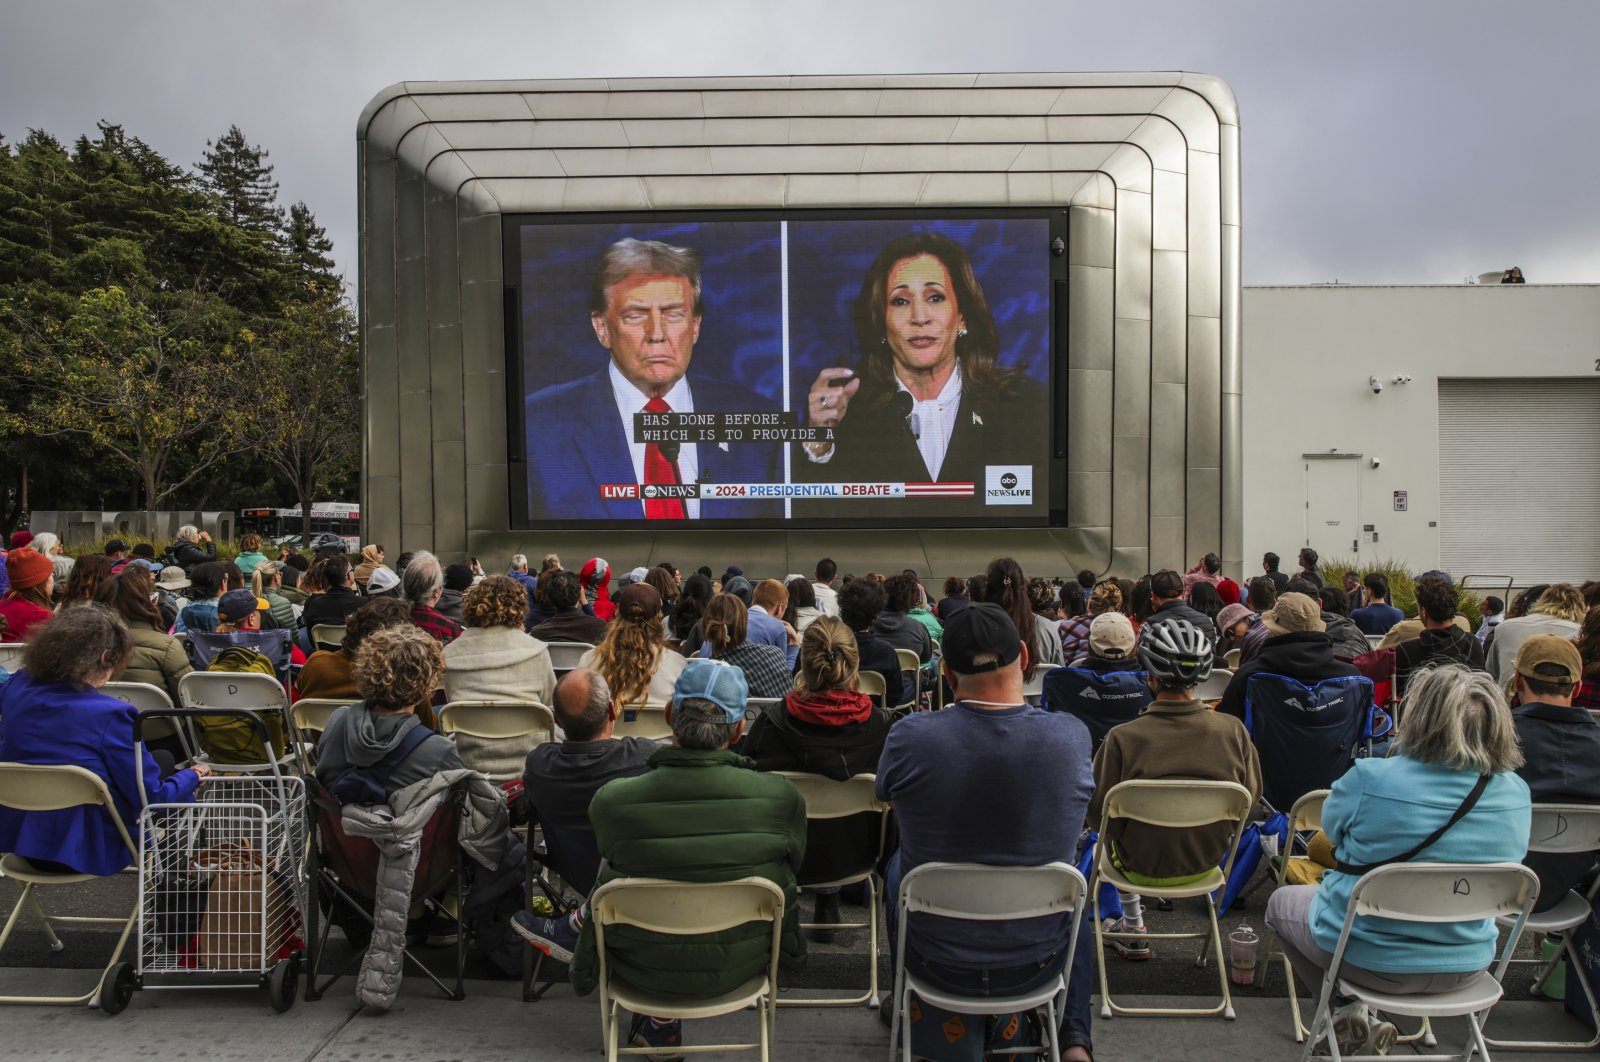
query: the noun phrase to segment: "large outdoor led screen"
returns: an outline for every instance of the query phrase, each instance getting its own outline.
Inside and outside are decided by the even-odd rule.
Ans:
[[[1052,337],[1062,333],[1065,216],[1040,210],[987,211],[604,216],[524,216],[506,219],[513,523],[520,528],[629,527],[1034,527],[1063,525],[1064,417]]]

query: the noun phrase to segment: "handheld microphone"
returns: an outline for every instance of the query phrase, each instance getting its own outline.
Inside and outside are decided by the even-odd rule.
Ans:
[[[893,399],[894,409],[903,420],[907,431],[915,439],[920,439],[920,425],[914,413],[914,401],[910,393],[905,391],[897,391]]]

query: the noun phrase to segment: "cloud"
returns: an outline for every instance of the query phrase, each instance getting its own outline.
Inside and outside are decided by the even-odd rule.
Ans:
[[[1095,5],[1057,0],[934,0],[895,7],[831,0],[803,4],[718,0],[664,4],[503,2],[453,6],[415,0],[376,3],[54,0],[10,7],[0,51],[0,131],[13,141],[35,126],[69,140],[101,119],[119,122],[176,161],[190,163],[232,122],[270,150],[285,202],[305,200],[331,232],[341,266],[353,276],[357,255],[355,118],[379,89],[402,80],[1035,70],[1187,69],[1218,75],[1234,86],[1242,111],[1246,283],[1357,282],[1446,283],[1516,262],[1535,281],[1600,281],[1600,217],[1592,207],[1592,175],[1600,170],[1600,106],[1587,82],[1592,42],[1600,33],[1600,4],[1527,5],[1439,0],[1345,2],[1341,4],[1134,2]]]

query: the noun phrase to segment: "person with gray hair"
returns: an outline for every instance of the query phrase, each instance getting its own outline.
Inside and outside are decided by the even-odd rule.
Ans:
[[[791,783],[780,775],[757,773],[752,762],[730,749],[743,733],[748,691],[741,670],[712,661],[692,660],[679,677],[668,714],[675,745],[654,751],[644,774],[611,782],[594,795],[588,810],[601,858],[598,884],[625,877],[654,877],[711,884],[756,875],[777,884],[785,896],[779,962],[790,977],[805,965],[805,943],[799,927],[796,875],[806,851],[805,803]],[[631,927],[614,927],[607,932],[608,958],[639,990],[671,998],[700,999],[728,993],[768,968],[770,929],[757,922],[708,936],[685,940]],[[533,947],[571,964],[571,985],[580,996],[595,990],[598,974],[595,939],[584,908],[550,919],[519,911],[513,926]],[[636,1015],[629,1034],[629,1042],[670,1057],[683,1042],[681,1022]],[[590,691],[598,675],[582,679]]]
[[[511,556],[507,574],[524,586],[531,598],[536,591],[537,585],[536,577],[529,573],[529,560],[525,554],[518,553]]]
[[[1387,758],[1358,758],[1334,784],[1322,810],[1322,828],[1337,861],[1316,886],[1288,886],[1273,892],[1265,914],[1295,972],[1318,998],[1345,920],[1355,882],[1375,867],[1401,862],[1514,863],[1523,861],[1530,835],[1531,799],[1528,784],[1515,772],[1524,764],[1512,715],[1504,696],[1487,674],[1448,663],[1422,672],[1411,683],[1393,751]],[[1468,983],[1496,958],[1497,931],[1493,920],[1467,923],[1414,923],[1359,916],[1354,921],[1339,974],[1341,980],[1389,994],[1443,992]],[[1331,1032],[1342,1053],[1384,1054],[1395,1041],[1395,1027],[1361,1003],[1340,997]]]
[[[216,545],[209,534],[192,525],[183,525],[177,529],[175,542],[166,550],[172,562],[186,571],[198,564],[215,561],[217,556]],[[36,536],[35,543],[42,536]]]
[[[401,590],[403,600],[412,607],[412,623],[444,645],[453,642],[462,632],[461,624],[438,611],[436,607],[444,590],[443,568],[435,555],[425,551],[419,551],[413,554],[402,575]]]
[[[702,500],[694,486],[700,483],[770,483],[779,481],[779,445],[768,441],[705,442],[640,439],[635,422],[645,414],[662,418],[674,413],[772,413],[778,404],[730,382],[688,373],[704,312],[699,255],[692,249],[628,236],[605,249],[589,287],[590,323],[598,344],[609,353],[609,365],[591,374],[544,388],[528,397],[525,414],[529,479],[528,514],[534,520],[628,520],[677,521],[781,516],[781,503],[765,500]],[[538,350],[534,358],[557,372],[572,360],[568,352]],[[601,494],[601,486],[633,488]],[[609,398],[615,417],[606,416]]]

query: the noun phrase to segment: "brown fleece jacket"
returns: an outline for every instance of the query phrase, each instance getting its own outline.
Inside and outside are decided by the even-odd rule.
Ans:
[[[1252,803],[1260,798],[1262,783],[1257,753],[1243,724],[1238,719],[1208,709],[1202,701],[1153,701],[1142,716],[1111,729],[1094,760],[1095,787],[1087,822],[1099,828],[1106,794],[1120,782],[1139,779],[1199,779],[1237,782],[1250,791]],[[1113,843],[1122,867],[1154,879],[1194,875],[1219,864],[1226,854],[1232,831],[1225,823],[1192,829],[1163,827],[1115,819],[1101,839]]]

